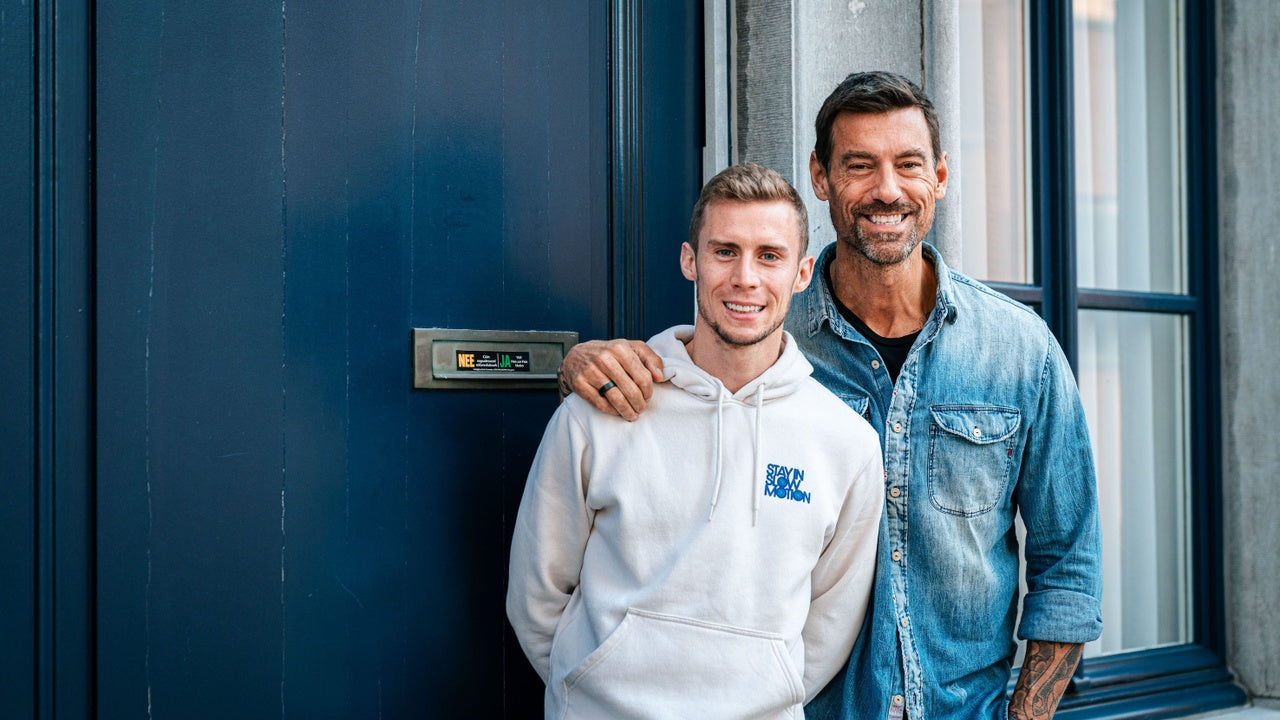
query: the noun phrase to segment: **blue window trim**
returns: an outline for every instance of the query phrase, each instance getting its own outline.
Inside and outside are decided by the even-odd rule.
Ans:
[[[1199,297],[1191,295],[1104,290],[1081,288],[1075,294],[1076,310],[1109,310],[1190,315],[1199,312],[1202,303]],[[1045,290],[1040,286],[987,282],[988,286],[1026,304],[1040,305]]]
[[[1053,0],[1029,0],[1030,70],[1033,236],[1038,258],[1033,285],[992,284],[996,288],[1039,309],[1059,339],[1074,369],[1078,360],[1077,321],[1079,309],[1174,313],[1189,318],[1190,402],[1203,431],[1191,433],[1192,566],[1192,643],[1088,659],[1081,663],[1057,716],[1068,720],[1088,718],[1179,717],[1243,704],[1247,697],[1226,669],[1224,625],[1220,409],[1220,362],[1218,345],[1216,100],[1215,91],[1215,17],[1213,0],[1184,0],[1183,10],[1186,119],[1185,138],[1197,138],[1195,152],[1186,152],[1187,203],[1188,271],[1188,294],[1146,293],[1077,288],[1074,212],[1072,34],[1072,3]]]
[[[1036,247],[1035,281],[1040,287],[1039,302],[1041,313],[1055,334],[1073,370],[1077,370],[1076,298],[1077,278],[1075,262],[1073,111],[1072,3],[1053,0],[1029,0],[1029,76],[1030,128],[1029,149],[1033,159],[1031,176],[1032,240]]]

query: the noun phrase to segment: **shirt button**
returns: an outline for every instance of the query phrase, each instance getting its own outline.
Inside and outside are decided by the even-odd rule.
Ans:
[[[902,557],[900,551],[896,550],[892,552],[892,560],[895,562],[900,562]]]
[[[871,365],[872,369],[879,369],[881,366],[881,362],[878,360],[872,360]]]
[[[900,706],[904,704],[904,699],[902,695],[893,695],[892,701],[895,706]]]
[[[901,433],[903,428],[902,423],[900,422],[895,422],[893,425],[893,429],[895,433]]]
[[[982,436],[982,432],[980,428],[974,426],[972,433],[975,438],[979,438]]]
[[[903,615],[900,619],[900,625],[905,628],[907,626],[908,622],[907,617]]]
[[[899,487],[894,487],[890,489],[889,493],[891,497],[896,498],[900,497],[901,491]]]

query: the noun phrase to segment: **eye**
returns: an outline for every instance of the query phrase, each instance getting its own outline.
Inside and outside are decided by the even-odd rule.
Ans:
[[[718,248],[713,250],[713,254],[718,257],[732,257],[733,255],[732,251],[727,248]]]
[[[761,259],[767,262],[776,262],[781,260],[781,256],[776,253],[772,252],[766,252],[761,255]]]

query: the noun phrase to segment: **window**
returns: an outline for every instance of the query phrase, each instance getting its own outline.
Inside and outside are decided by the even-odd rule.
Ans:
[[[1243,702],[1223,670],[1217,502],[1216,321],[1214,314],[1214,159],[1189,154],[1212,144],[1212,9],[1194,0],[1074,0],[960,0],[960,87],[961,147],[962,269],[1041,310],[1076,368],[1097,461],[1104,554],[1103,637],[1090,644],[1061,717],[1105,717],[1139,706],[1145,717],[1167,717]]]

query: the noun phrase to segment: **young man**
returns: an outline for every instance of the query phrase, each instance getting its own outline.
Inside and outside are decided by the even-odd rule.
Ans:
[[[853,645],[871,591],[883,492],[883,472],[876,434],[859,415],[809,377],[812,369],[783,325],[792,296],[809,285],[814,259],[807,255],[807,216],[797,192],[778,173],[755,164],[728,168],[705,185],[692,215],[689,239],[681,248],[681,270],[696,286],[696,324],[671,328],[649,342],[664,361],[665,382],[656,388],[644,416],[634,424],[598,412],[574,395],[553,416],[533,464],[514,530],[507,609],[522,648],[546,683],[545,715],[558,718],[801,717],[803,706],[840,670]]]

